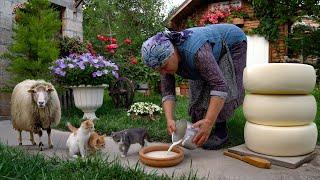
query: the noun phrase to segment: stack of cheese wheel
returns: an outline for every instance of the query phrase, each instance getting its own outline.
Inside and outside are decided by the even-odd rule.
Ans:
[[[258,153],[274,156],[298,156],[310,153],[315,149],[318,134],[316,124],[313,122],[316,116],[317,108],[315,98],[310,94],[315,86],[316,80],[315,70],[312,66],[303,64],[281,63],[271,63],[269,64],[259,65],[248,67],[244,70],[244,87],[250,94],[246,94],[243,106],[244,114],[247,120],[244,131],[245,143],[248,149]]]

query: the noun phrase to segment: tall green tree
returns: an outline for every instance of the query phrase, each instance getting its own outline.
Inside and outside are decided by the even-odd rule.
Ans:
[[[14,75],[13,80],[17,82],[26,79],[44,79],[48,80],[50,76],[49,69],[50,63],[57,59],[59,54],[58,43],[55,38],[60,29],[61,25],[58,12],[51,8],[51,3],[47,0],[30,0],[25,5],[25,7],[17,10],[16,15],[18,17],[14,28],[13,43],[9,50],[10,65],[7,69]]]

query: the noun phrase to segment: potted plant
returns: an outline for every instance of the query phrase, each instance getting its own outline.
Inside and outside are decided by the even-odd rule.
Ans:
[[[189,89],[188,80],[181,78],[183,77],[177,76],[176,75],[176,80],[179,88],[177,92],[177,88],[176,90],[176,94],[179,95],[184,96],[188,96],[189,92]]]
[[[229,23],[231,21],[233,24],[238,25],[244,24],[244,18],[247,18],[248,16],[249,15],[245,13],[241,7],[235,7],[231,9],[230,12],[230,17],[228,19]]]
[[[85,53],[80,55],[75,54],[71,54],[67,57],[56,60],[53,66],[50,68],[57,82],[62,85],[67,86],[73,89],[73,94],[74,98],[75,106],[80,109],[84,112],[83,119],[98,119],[95,114],[96,109],[102,106],[103,100],[104,90],[107,85],[111,83],[114,78],[118,78],[118,66],[112,62],[106,59],[102,56],[95,56],[90,53]]]
[[[138,103],[134,103],[127,112],[127,115],[131,117],[131,118],[135,120],[138,119],[155,120],[159,119],[160,118],[160,114],[162,114],[162,108],[155,104],[148,102],[136,102]]]

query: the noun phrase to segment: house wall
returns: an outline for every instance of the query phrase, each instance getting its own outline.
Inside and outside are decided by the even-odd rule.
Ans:
[[[49,0],[53,3],[62,7],[62,35],[72,37],[78,36],[81,39],[83,39],[83,30],[82,26],[83,16],[81,6],[81,4],[77,10],[74,9],[74,0]],[[1,54],[7,51],[8,47],[12,42],[12,37],[13,33],[12,30],[14,23],[14,17],[12,14],[13,9],[16,4],[25,2],[28,0],[0,0],[0,54]],[[8,81],[10,79],[10,75],[5,70],[9,63],[6,59],[0,57],[0,88],[4,87],[9,86]]]

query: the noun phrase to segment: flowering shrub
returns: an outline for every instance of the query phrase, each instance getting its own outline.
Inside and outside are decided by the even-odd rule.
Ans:
[[[241,7],[229,6],[228,7],[222,8],[218,8],[218,7],[211,10],[204,14],[199,20],[197,24],[199,26],[203,26],[207,24],[214,24],[226,22],[231,22],[232,18],[247,18],[248,16],[243,10]]]
[[[18,10],[20,10],[25,8],[28,2],[24,2],[26,3],[19,3],[15,4],[14,8],[13,6],[13,10],[12,14],[16,14]]]
[[[136,102],[138,103],[134,103],[127,112],[128,117],[129,116],[131,115],[140,116],[152,116],[162,114],[162,108],[152,103],[146,102]]]
[[[226,18],[227,17],[231,14],[230,13],[226,8],[226,10],[220,9],[215,9],[211,11],[209,11],[203,15],[199,21],[198,25],[200,26],[204,26],[206,24],[216,24],[221,22],[225,22]]]
[[[113,79],[118,77],[118,66],[111,62],[107,60],[102,56],[95,56],[90,53],[80,54],[82,55],[71,54],[67,57],[56,60],[53,66],[50,67],[53,74],[56,79],[56,81],[62,85],[74,86],[85,85],[93,85],[110,84]]]

